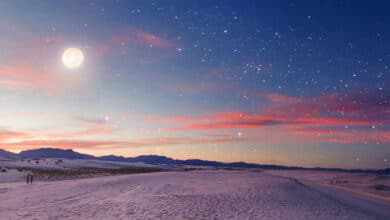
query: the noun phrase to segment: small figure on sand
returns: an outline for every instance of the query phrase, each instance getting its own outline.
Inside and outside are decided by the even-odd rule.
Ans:
[[[26,181],[27,184],[32,184],[33,182],[33,175],[31,174],[27,174]]]

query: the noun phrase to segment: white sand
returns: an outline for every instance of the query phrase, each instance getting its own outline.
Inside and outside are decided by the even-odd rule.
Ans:
[[[375,214],[361,207],[351,206],[344,201],[340,201],[319,191],[306,186],[292,179],[268,175],[259,172],[243,171],[211,171],[171,172],[102,177],[96,178],[50,182],[39,182],[29,185],[22,183],[0,183],[0,213],[1,219],[142,219],[375,219]]]
[[[6,169],[6,172],[0,172],[0,183],[9,182],[16,182],[25,181],[25,180],[27,173],[23,172],[19,172],[15,169]]]
[[[26,168],[45,169],[64,169],[85,168],[89,167],[92,168],[117,168],[136,167],[159,168],[164,168],[161,166],[157,166],[144,163],[140,162],[121,162],[107,161],[92,159],[55,159],[51,159],[30,160],[26,159],[22,160],[21,159],[11,160],[0,160],[0,166],[4,167],[13,168],[21,168],[28,167]]]
[[[379,185],[390,186],[390,175],[379,174],[371,173],[353,173],[349,172],[329,171],[303,170],[266,170],[263,172],[270,174],[288,177],[295,178],[301,181],[314,181],[312,182],[323,184],[340,187],[361,192],[373,194],[386,198],[390,201],[390,190],[376,190],[375,186]]]

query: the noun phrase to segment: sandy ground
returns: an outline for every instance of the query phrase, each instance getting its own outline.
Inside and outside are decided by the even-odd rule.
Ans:
[[[357,173],[329,171],[301,170],[264,170],[263,172],[265,173],[293,178],[295,178],[302,182],[304,181],[317,183],[343,189],[346,190],[359,192],[365,194],[371,194],[375,196],[379,197],[390,202],[390,175],[379,174],[369,173]],[[384,190],[377,190],[376,187],[379,186],[384,186]]]
[[[8,160],[4,160],[0,159],[0,167],[15,168],[25,168],[25,167],[37,169],[65,169],[93,167],[94,168],[117,168],[138,167],[157,168],[161,168],[161,166],[156,166],[139,162],[121,162],[107,161],[91,159],[53,159],[40,159],[39,160],[27,159]]]
[[[374,197],[369,194],[364,194],[359,191],[347,190],[344,188],[332,187],[334,186],[319,184],[314,182],[310,182],[304,181],[303,183],[309,187],[320,192],[322,192],[328,196],[332,197],[332,198],[349,205],[355,209],[360,209],[368,212],[366,213],[372,213],[378,219],[389,219],[390,213],[389,206],[390,208],[390,200],[385,200],[381,197]]]
[[[47,182],[39,182],[29,185],[21,182],[17,183],[0,183],[0,211],[1,219],[385,219],[382,213],[378,213],[369,209],[370,201],[357,199],[352,206],[347,200],[343,200],[311,186],[307,186],[293,179],[269,175],[264,173],[247,171],[211,171],[171,172],[114,176],[75,180],[70,180]],[[347,197],[351,195],[347,193],[340,196]]]
[[[11,182],[17,182],[24,181],[26,177],[25,177],[27,174],[23,172],[19,172],[15,169],[6,169],[6,172],[0,172],[0,183]]]

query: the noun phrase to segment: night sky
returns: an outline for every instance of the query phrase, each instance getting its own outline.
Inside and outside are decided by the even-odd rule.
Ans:
[[[65,148],[96,155],[113,154],[127,156],[155,154],[181,159],[195,158],[223,161],[241,161],[271,164],[352,168],[386,168],[390,166],[390,1],[150,1],[4,1],[0,2],[0,148],[16,152],[21,150],[45,147]],[[84,54],[84,61],[80,67],[72,69],[63,64],[62,57],[66,48],[78,48]]]

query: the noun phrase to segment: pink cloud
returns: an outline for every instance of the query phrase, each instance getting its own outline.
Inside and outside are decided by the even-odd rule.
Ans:
[[[0,88],[12,90],[33,90],[42,91],[48,94],[52,94],[56,95],[73,88],[79,88],[81,84],[88,81],[83,81],[83,76],[72,74],[62,74],[67,70],[55,67],[60,64],[59,55],[66,45],[66,40],[63,35],[56,34],[52,34],[44,36],[37,36],[26,27],[7,21],[0,21],[0,26],[8,31],[13,33],[13,38],[9,37],[4,39],[1,46],[2,50],[6,51],[7,56],[0,62]],[[161,49],[166,49],[175,47],[175,42],[137,28],[126,27],[115,31],[106,39],[99,42],[95,42],[96,47],[86,47],[85,51],[90,63],[108,54],[122,54],[123,46],[138,47],[151,47]],[[163,52],[140,54],[134,58],[133,62],[146,63],[160,61],[162,56],[167,57],[166,51]]]
[[[279,94],[266,94],[263,96],[273,102],[262,112],[257,113],[235,112],[220,112],[193,117],[186,117],[178,115],[166,117],[162,116],[157,117],[162,118],[167,122],[172,123],[172,127],[167,130],[182,131],[188,131],[199,130],[203,131],[240,129],[257,129],[256,131],[265,131],[259,129],[267,127],[273,127],[272,135],[280,137],[285,135],[294,136],[301,142],[313,142],[317,141],[344,143],[360,143],[367,141],[389,142],[388,131],[379,129],[372,129],[372,127],[385,126],[389,125],[389,111],[386,97],[365,95],[359,95],[341,96],[338,94],[332,94],[311,98],[292,97]],[[350,133],[350,129],[344,131],[344,127],[350,127],[355,126],[355,132]],[[338,131],[338,134],[328,135],[334,130]],[[313,135],[318,133],[321,139]],[[152,123],[159,121],[150,121]]]
[[[0,130],[0,143],[5,144],[11,144],[15,140],[31,141],[42,140],[49,141],[61,139],[78,138],[93,137],[99,135],[108,135],[113,134],[119,130],[109,125],[103,124],[92,124],[85,128],[77,131],[52,132],[23,132],[7,130]]]
[[[302,98],[293,97],[289,96],[282,95],[277,93],[268,93],[263,96],[270,100],[274,102],[283,103],[294,104],[299,102],[302,101]]]
[[[284,115],[260,114],[248,114],[244,112],[221,112],[216,114],[204,116],[198,118],[194,118],[191,122],[175,128],[170,128],[173,130],[203,130],[226,129],[233,129],[258,128],[268,126],[284,126],[288,125],[311,126],[335,126],[354,125],[365,126],[371,125],[375,122],[365,119],[326,117],[309,117],[311,116],[288,117]]]
[[[147,45],[150,46],[161,48],[168,48],[174,46],[174,45],[173,41],[167,40],[163,38],[157,36],[143,31],[134,29],[129,29],[131,30],[127,30],[127,32],[135,32],[136,38],[139,43],[142,43]]]
[[[33,34],[34,32],[27,31],[27,28],[9,23],[8,28],[12,28],[13,38],[7,38],[2,41],[2,48],[8,55],[0,61],[0,88],[3,88],[11,90],[33,90],[42,91],[48,94],[57,94],[70,88],[74,88],[80,85],[81,80],[68,74],[62,74],[54,65],[62,47],[64,42],[62,37],[58,35],[37,36]],[[5,25],[0,23],[0,26]]]
[[[218,138],[200,138],[178,137],[161,137],[159,138],[141,138],[129,140],[85,140],[69,138],[41,139],[30,139],[6,142],[2,142],[0,138],[0,147],[6,149],[10,150],[15,149],[27,149],[45,147],[51,147],[67,149],[72,148],[81,148],[96,149],[104,147],[110,148],[113,147],[117,148],[140,147],[156,147],[161,146],[184,145],[194,144],[198,145],[218,143],[227,143],[240,142],[246,139]]]
[[[81,82],[69,76],[68,76],[45,72],[45,70],[40,71],[28,64],[20,64],[13,66],[9,66],[0,64],[0,87],[1,87],[13,90],[38,90],[46,92],[49,94],[57,93],[78,85]]]
[[[96,57],[99,57],[122,50],[123,47],[130,46],[153,47],[163,49],[171,48],[175,46],[175,42],[144,31],[136,28],[129,27],[125,27],[113,32],[114,33],[109,39],[104,41],[98,45],[96,51],[94,52]]]
[[[44,133],[40,134],[40,133],[34,135],[36,136],[48,138],[67,138],[82,137],[91,136],[102,135],[106,135],[115,133],[118,129],[105,125],[101,125],[97,124],[98,125],[94,125],[82,130],[72,132],[52,133]]]
[[[388,101],[390,98],[379,94],[364,94],[356,93],[345,95],[334,93],[311,98],[294,97],[277,94],[267,94],[263,96],[268,99],[275,102],[276,104],[270,106],[266,111],[270,113],[292,117],[298,117],[302,116],[313,117],[330,117],[335,118],[340,117],[346,120],[350,119],[351,121],[358,120],[357,118],[362,118],[367,121],[380,121],[390,114],[388,106]]]
[[[372,129],[370,130],[341,129],[318,129],[301,128],[297,129],[289,129],[281,131],[286,134],[289,134],[303,137],[307,139],[311,137],[312,142],[320,142],[341,143],[370,143],[368,142],[390,143],[390,131],[380,131]]]
[[[23,132],[19,132],[7,130],[0,130],[0,143],[3,142],[4,142],[17,138],[28,138],[30,137],[29,134]]]
[[[119,145],[126,144],[125,142],[117,141],[105,141],[83,140],[71,140],[67,139],[65,140],[59,139],[61,140],[25,140],[16,142],[6,143],[0,143],[0,147],[1,147],[7,150],[18,149],[29,149],[46,147],[50,147],[66,149],[73,148],[92,148],[108,146],[114,146]]]

